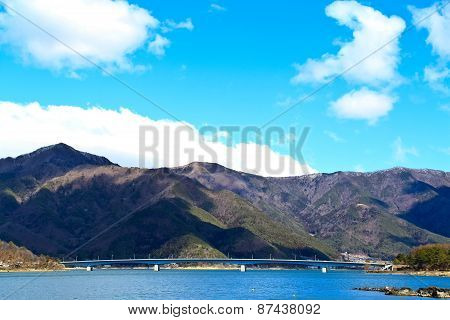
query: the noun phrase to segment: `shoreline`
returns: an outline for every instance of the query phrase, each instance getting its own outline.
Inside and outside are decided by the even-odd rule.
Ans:
[[[203,271],[238,271],[241,269],[238,267],[216,266],[187,266],[185,267],[169,267],[167,268],[161,267],[161,270],[179,270],[196,271],[194,270]],[[86,268],[79,268],[47,269],[22,269],[4,270],[0,270],[0,273],[24,273],[47,272],[58,272],[62,271],[66,272],[71,271],[85,271]],[[314,269],[292,269],[282,268],[276,267],[278,268],[252,268],[246,270],[259,271],[263,271],[267,270],[276,271],[288,271],[292,270],[311,271],[321,271]],[[152,271],[154,269],[151,267],[145,267],[123,268],[117,268],[112,267],[108,268],[94,268],[94,270],[148,270]],[[338,270],[341,271],[353,271],[351,270]]]
[[[385,270],[370,270],[365,272],[368,272],[366,273],[381,274],[404,275],[421,276],[427,276],[446,277],[450,277],[450,270],[448,271],[432,271],[420,270],[422,271],[404,270],[393,271]]]
[[[402,270],[398,271],[382,270],[360,270],[338,269],[336,270],[331,270],[328,272],[339,271],[360,271],[369,274],[379,274],[400,275],[423,276],[446,277],[450,277],[450,271],[424,271]],[[208,265],[206,266],[188,266],[166,267],[161,267],[161,270],[181,270],[196,271],[194,270],[203,271],[239,271],[239,267],[234,266],[212,265]],[[25,269],[14,269],[10,270],[0,269],[0,273],[40,273],[85,270],[85,268],[71,268],[49,269],[39,269],[27,268]],[[248,268],[248,270],[257,271],[263,271],[267,270],[274,271],[288,271],[292,270],[307,271],[318,271],[315,269],[310,269],[306,268],[296,269],[277,267],[272,268]],[[112,267],[110,268],[95,268],[93,269],[110,270],[151,270],[152,267],[117,268]]]
[[[4,270],[0,270],[0,273],[33,273],[40,272],[38,273],[45,272],[54,272],[65,271],[69,271],[69,269],[68,269],[62,268],[64,269],[20,269]]]

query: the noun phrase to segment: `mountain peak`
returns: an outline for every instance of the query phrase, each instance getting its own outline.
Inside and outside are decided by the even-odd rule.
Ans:
[[[23,159],[34,159],[44,161],[68,161],[76,165],[90,164],[91,165],[114,165],[107,158],[84,152],[77,150],[70,146],[64,143],[56,144],[40,148],[30,153],[18,157],[14,160],[19,161]]]
[[[64,143],[58,143],[56,144],[43,147],[42,147],[32,152],[18,157],[18,158],[28,156],[33,156],[37,155],[41,153],[50,152],[81,152]]]
[[[98,156],[88,153],[79,151],[68,145],[63,143],[56,144],[40,148],[30,153],[13,158],[0,159],[0,173],[8,173],[17,176],[26,175],[30,175],[39,179],[51,177],[68,171],[78,166],[85,165],[105,166],[106,165],[116,165],[104,157]]]

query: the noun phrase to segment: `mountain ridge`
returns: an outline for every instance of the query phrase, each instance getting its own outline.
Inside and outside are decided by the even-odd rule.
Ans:
[[[11,165],[11,158],[0,159],[0,239],[13,241],[38,253],[62,256],[73,250],[118,220],[140,207],[135,215],[79,252],[80,256],[110,255],[113,250],[117,255],[146,254],[164,255],[173,250],[171,254],[224,255],[247,257],[251,255],[289,257],[294,255],[311,257],[316,256],[338,258],[340,252],[364,253],[375,257],[389,258],[412,247],[426,243],[449,242],[450,174],[444,171],[424,169],[395,168],[368,173],[348,172],[322,173],[285,178],[264,177],[232,170],[214,163],[194,162],[185,166],[173,168],[142,169],[121,167],[104,158],[78,151],[64,144],[57,144],[16,158],[21,165]]]

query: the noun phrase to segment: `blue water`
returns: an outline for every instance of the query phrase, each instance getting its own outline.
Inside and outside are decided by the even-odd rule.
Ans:
[[[150,270],[95,270],[91,272],[79,270],[71,271],[40,273],[0,273],[0,299],[169,299],[317,299],[411,299],[411,298],[387,296],[381,293],[351,290],[355,287],[378,287],[389,286],[417,288],[421,287],[434,286],[450,288],[450,279],[442,277],[421,277],[405,275],[367,274],[361,271],[330,271],[325,274],[315,270],[250,270],[244,273],[238,271],[182,270],[163,270],[157,273]]]

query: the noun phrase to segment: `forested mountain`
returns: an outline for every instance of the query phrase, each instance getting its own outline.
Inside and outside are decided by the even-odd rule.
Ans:
[[[450,242],[450,173],[431,170],[416,170],[398,168],[370,173],[341,172],[284,178],[268,178],[237,172],[211,163],[193,163],[184,167],[153,169],[123,168],[102,157],[80,152],[64,144],[57,144],[20,157],[0,159],[0,239],[26,246],[34,252],[63,257],[76,250],[77,257],[93,258],[98,256],[122,258],[155,256],[253,257],[298,257],[339,258],[339,252],[362,253],[377,257],[388,258],[422,244]]]

